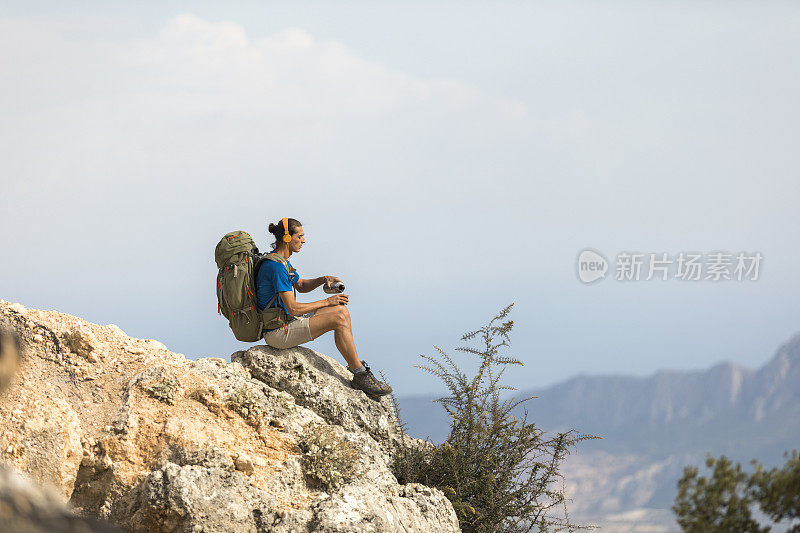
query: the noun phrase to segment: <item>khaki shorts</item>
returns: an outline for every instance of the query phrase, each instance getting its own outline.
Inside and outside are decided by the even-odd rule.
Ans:
[[[286,324],[286,329],[282,327],[269,331],[264,334],[263,338],[268,345],[280,349],[291,348],[312,340],[310,329],[310,322],[308,316],[302,316]]]

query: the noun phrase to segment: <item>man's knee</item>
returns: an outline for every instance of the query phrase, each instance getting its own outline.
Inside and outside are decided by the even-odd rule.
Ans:
[[[350,316],[346,306],[342,305],[336,309],[335,314],[336,326],[341,328],[350,327]]]

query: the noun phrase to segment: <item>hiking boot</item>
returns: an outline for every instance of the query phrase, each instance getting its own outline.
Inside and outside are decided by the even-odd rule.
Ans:
[[[351,384],[354,388],[364,391],[366,394],[374,396],[382,396],[392,392],[392,388],[386,384],[376,379],[369,368],[365,361],[361,361],[366,371],[358,373],[354,373]],[[348,364],[348,370],[352,371]]]

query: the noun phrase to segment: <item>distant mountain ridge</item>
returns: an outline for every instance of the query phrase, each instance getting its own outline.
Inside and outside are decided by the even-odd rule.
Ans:
[[[603,436],[605,440],[591,446],[601,445],[604,451],[652,454],[704,451],[714,447],[725,453],[763,456],[764,452],[777,460],[785,450],[798,445],[800,438],[800,334],[796,334],[779,348],[773,358],[755,371],[729,362],[720,363],[701,371],[660,371],[649,377],[621,376],[577,376],[552,386],[520,391],[513,397],[538,396],[516,408],[515,415],[521,418],[524,405],[528,410],[528,419],[547,431],[574,429]],[[420,437],[430,436],[437,443],[447,437],[450,419],[438,404],[430,403],[440,395],[399,397],[402,419],[407,422],[411,434]],[[748,437],[750,442],[741,442],[741,437]]]
[[[783,452],[800,443],[800,333],[780,346],[773,358],[755,371],[727,362],[718,364],[704,371],[687,372],[661,371],[650,377],[579,376],[551,387],[519,392],[516,397],[535,395],[537,399],[526,402],[531,420],[544,429],[559,430],[572,428],[603,436],[602,450],[610,452],[630,452],[661,455],[667,453],[715,451],[743,458],[758,457],[767,461],[779,460]]]

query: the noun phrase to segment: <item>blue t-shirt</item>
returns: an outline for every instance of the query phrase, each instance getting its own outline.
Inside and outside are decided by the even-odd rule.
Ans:
[[[256,278],[257,302],[259,310],[263,310],[274,296],[277,292],[292,291],[293,286],[299,281],[299,274],[290,264],[291,278],[283,263],[269,260],[264,260],[259,268]],[[279,305],[283,308],[287,315],[290,315],[279,295],[270,307],[275,307]]]

